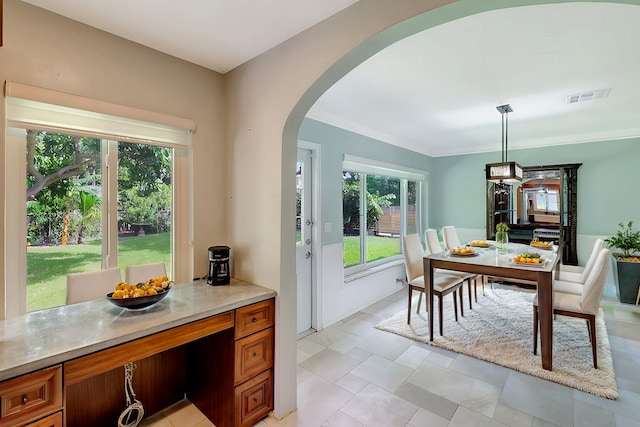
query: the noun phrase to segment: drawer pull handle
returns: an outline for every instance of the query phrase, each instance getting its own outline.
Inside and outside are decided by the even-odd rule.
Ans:
[[[252,318],[252,323],[256,323],[257,322],[257,318],[253,317],[255,318]]]
[[[256,357],[257,355],[257,353],[255,352],[253,352],[253,357]]]
[[[259,401],[254,397],[253,399],[254,403],[257,403]]]
[[[28,397],[25,395],[23,395],[21,400],[22,402],[22,404],[26,404],[28,401]]]

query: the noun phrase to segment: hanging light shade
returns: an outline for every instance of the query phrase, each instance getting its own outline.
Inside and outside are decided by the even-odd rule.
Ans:
[[[523,172],[521,166],[517,163],[513,161],[509,162],[507,157],[508,137],[508,113],[513,111],[509,104],[496,107],[502,116],[502,144],[501,148],[502,152],[502,162],[496,163],[486,164],[485,170],[486,172],[486,180],[494,182],[499,182],[514,183],[522,181]]]

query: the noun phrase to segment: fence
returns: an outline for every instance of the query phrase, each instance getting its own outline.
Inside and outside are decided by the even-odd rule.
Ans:
[[[399,206],[391,206],[382,209],[383,213],[379,219],[377,225],[376,234],[398,236],[400,235],[401,211]],[[408,224],[416,224],[416,211],[415,206],[408,206],[407,213]]]

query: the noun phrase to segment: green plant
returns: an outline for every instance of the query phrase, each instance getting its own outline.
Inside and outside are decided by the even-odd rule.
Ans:
[[[609,247],[614,247],[620,249],[623,257],[628,257],[639,251],[640,251],[640,231],[632,231],[633,221],[629,221],[626,225],[619,223],[620,228],[615,235],[605,240],[605,241]]]
[[[507,224],[502,222],[496,225],[496,232],[508,232],[510,229]]]

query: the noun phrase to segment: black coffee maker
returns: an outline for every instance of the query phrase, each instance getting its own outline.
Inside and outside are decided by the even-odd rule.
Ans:
[[[209,269],[207,277],[207,284],[215,286],[218,285],[225,285],[230,283],[230,275],[229,260],[230,248],[226,246],[213,246],[208,248],[209,260]]]

